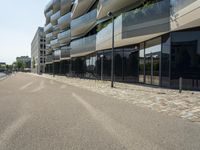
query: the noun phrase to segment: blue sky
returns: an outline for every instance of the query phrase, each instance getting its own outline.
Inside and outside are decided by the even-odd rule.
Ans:
[[[31,52],[31,42],[33,38],[38,26],[44,26],[45,22],[44,11],[44,9],[49,0],[5,0],[1,2],[0,17],[0,62],[5,62],[11,65],[17,56],[28,55],[30,56]]]

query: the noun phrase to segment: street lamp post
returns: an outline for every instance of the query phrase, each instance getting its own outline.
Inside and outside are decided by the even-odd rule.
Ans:
[[[111,70],[111,86],[113,89],[114,85],[114,17],[112,13],[113,12],[108,12],[107,16],[112,18],[112,55]]]

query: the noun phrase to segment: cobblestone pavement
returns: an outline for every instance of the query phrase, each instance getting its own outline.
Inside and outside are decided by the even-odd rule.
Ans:
[[[54,77],[46,74],[41,76],[52,79],[71,85],[76,86],[90,90],[104,95],[111,96],[118,99],[125,100],[128,102],[141,107],[147,107],[153,110],[175,116],[190,120],[190,121],[200,123],[200,92],[186,91],[184,91],[180,94],[178,90],[166,89],[141,85],[121,83],[115,83],[115,87],[114,89],[110,88],[110,82],[108,81],[91,80],[85,79],[73,78],[62,76],[56,76]]]

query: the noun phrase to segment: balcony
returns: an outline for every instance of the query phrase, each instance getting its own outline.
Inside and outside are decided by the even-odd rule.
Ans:
[[[80,37],[88,33],[96,24],[96,19],[97,11],[96,9],[76,19],[72,20],[71,25],[71,33],[72,37]]]
[[[44,32],[47,33],[52,32],[53,28],[52,24],[50,23],[44,27]]]
[[[61,60],[68,59],[70,58],[70,47],[66,46],[64,47],[62,47],[61,50]]]
[[[65,45],[69,44],[69,43],[71,39],[71,37],[70,33],[71,35],[70,30],[68,30],[64,32],[58,34],[58,39],[60,44],[65,44]]]
[[[191,28],[200,26],[200,6],[200,1],[198,0],[178,0],[174,1],[175,0],[171,1],[171,30],[173,31],[183,29]]]
[[[122,14],[122,21],[123,19],[122,26],[122,38],[124,39],[129,38],[142,36],[146,35],[157,34],[161,34],[165,32],[169,32],[170,28],[170,1],[168,0],[163,0],[150,4],[147,6],[130,11]]]
[[[99,3],[97,13],[97,19],[101,19],[107,17],[107,13],[110,12],[114,13],[119,11],[124,8],[136,6],[134,7],[138,7],[144,0],[99,0]]]
[[[53,26],[53,32],[52,33],[54,37],[57,37],[58,33],[59,35],[60,29],[58,25],[55,26]]]
[[[61,16],[65,15],[66,14],[70,11],[72,3],[71,4],[71,0],[61,0],[61,6],[60,10],[61,12]]]
[[[44,13],[45,11],[45,14],[53,8],[53,6],[54,0],[50,0],[50,2],[46,5],[45,9]]]
[[[46,33],[46,41],[48,42],[52,40],[53,34],[52,33],[48,33],[47,35]]]
[[[52,25],[57,25],[58,23],[58,18],[59,20],[61,13],[60,15],[60,11],[57,12],[51,16],[51,21]]]
[[[61,57],[61,50],[57,50],[53,52],[54,61],[59,61]]]
[[[81,16],[82,15],[88,11],[90,7],[94,4],[96,0],[75,0],[72,10],[72,16],[71,14],[72,19],[74,19]]]
[[[46,18],[50,18],[53,14],[53,10],[49,10],[51,11],[48,11],[45,15]]]
[[[60,45],[58,39],[55,39],[51,41],[50,44],[53,49],[59,48]]]
[[[75,57],[82,56],[89,54],[93,52],[95,52],[96,48],[96,35],[92,35],[92,36],[82,38],[82,39],[75,40],[71,42],[71,57]]]
[[[53,58],[51,54],[49,55],[47,55],[46,58],[46,62],[44,63],[49,64],[53,62]]]
[[[61,5],[60,0],[54,0],[53,5],[53,9],[54,13],[58,11],[59,9],[60,11],[60,3]]]
[[[70,26],[71,18],[71,13],[69,13],[65,15],[58,19],[58,24],[60,29],[62,30],[69,27]]]

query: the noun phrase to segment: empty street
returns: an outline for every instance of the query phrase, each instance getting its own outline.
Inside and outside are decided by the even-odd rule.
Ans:
[[[200,124],[194,123],[176,117],[168,116],[164,114],[144,108],[131,105],[125,101],[115,99],[105,96],[80,88],[41,77],[23,73],[18,73],[0,81],[0,150],[200,150]]]

